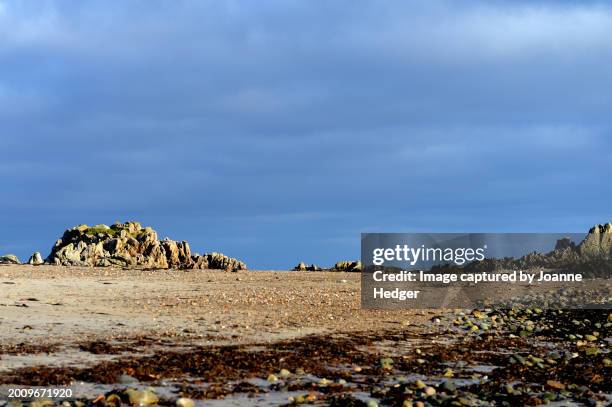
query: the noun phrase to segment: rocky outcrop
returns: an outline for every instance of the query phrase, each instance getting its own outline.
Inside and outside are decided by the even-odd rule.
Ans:
[[[322,268],[314,264],[312,264],[308,266],[303,262],[300,262],[297,266],[293,268],[293,271],[322,271]]]
[[[33,265],[39,265],[43,264],[43,260],[40,252],[34,252],[30,257],[28,261],[28,264]]]
[[[588,259],[599,259],[604,258],[608,259],[612,258],[612,223],[608,223],[604,225],[597,225],[590,229],[588,234],[584,241],[578,246],[578,251],[581,257]]]
[[[217,253],[208,254],[203,256],[192,256],[189,244],[185,241],[176,241],[168,239],[158,240],[157,233],[150,227],[143,228],[139,222],[117,223],[111,226],[101,225],[92,226],[81,225],[65,231],[61,239],[56,242],[45,262],[52,264],[70,266],[94,266],[103,267],[108,266],[133,267],[155,269],[180,268],[184,269],[195,268],[213,268],[237,270],[246,270],[246,265],[239,261]]]
[[[21,263],[18,257],[12,254],[5,254],[7,255],[0,256],[0,264],[21,264]]]
[[[230,271],[248,270],[246,264],[234,258],[231,258],[221,253],[214,252],[202,256],[198,255],[192,256],[193,264],[191,268],[202,269],[216,269]]]
[[[353,272],[361,272],[363,268],[362,265],[361,261],[341,261],[336,263],[332,269],[332,271]]]
[[[453,269],[475,272],[515,269],[527,269],[538,268],[577,271],[588,277],[603,277],[608,278],[612,272],[612,224],[608,223],[604,225],[597,225],[590,229],[584,240],[577,245],[568,238],[562,238],[557,241],[554,249],[547,253],[533,252],[519,258],[487,259],[470,263],[463,267],[444,265],[432,267],[432,271],[441,271]]]

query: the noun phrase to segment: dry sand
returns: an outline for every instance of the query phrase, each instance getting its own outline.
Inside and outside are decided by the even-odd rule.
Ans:
[[[0,369],[6,370],[31,364],[74,362],[88,362],[78,350],[78,343],[96,341],[111,342],[144,336],[169,340],[176,344],[249,343],[269,342],[308,334],[396,328],[402,325],[423,323],[431,317],[428,312],[408,311],[373,311],[360,309],[360,275],[355,273],[254,271],[236,273],[202,270],[193,271],[173,270],[153,271],[23,265],[0,267],[0,342],[5,349],[11,346],[61,345],[62,350],[53,361],[28,354],[3,357]]]

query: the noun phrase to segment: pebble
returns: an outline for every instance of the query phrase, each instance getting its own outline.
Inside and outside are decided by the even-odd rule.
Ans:
[[[125,391],[128,396],[130,403],[135,406],[145,406],[157,404],[159,400],[157,396],[153,391],[149,390],[142,390],[142,391],[134,389],[129,389]]]
[[[117,382],[120,384],[134,384],[139,382],[140,381],[132,376],[125,374],[123,374],[118,377]]]
[[[393,359],[389,358],[384,358],[380,359],[380,364],[383,369],[387,369],[388,370],[392,369],[393,361]]]
[[[118,407],[122,405],[122,401],[119,395],[117,394],[111,394],[106,398],[105,402],[106,406]]]
[[[440,386],[440,390],[450,393],[455,392],[457,388],[456,385],[449,381],[444,381]]]
[[[549,380],[547,381],[546,382],[546,386],[552,389],[558,390],[562,390],[565,389],[566,386],[562,383],[558,381],[553,380]]]
[[[188,398],[180,398],[176,400],[176,407],[195,407],[195,403],[192,399]]]

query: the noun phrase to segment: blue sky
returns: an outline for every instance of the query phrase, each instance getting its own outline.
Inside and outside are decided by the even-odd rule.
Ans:
[[[46,255],[65,228],[81,223],[95,224],[134,219],[157,229],[161,237],[189,240],[195,252],[220,251],[242,259],[253,268],[287,268],[302,260],[323,265],[359,257],[360,232],[470,231],[583,232],[596,223],[610,221],[612,158],[612,7],[597,2],[445,1],[119,1],[0,1],[0,182],[0,253],[13,252],[25,259],[35,249]]]

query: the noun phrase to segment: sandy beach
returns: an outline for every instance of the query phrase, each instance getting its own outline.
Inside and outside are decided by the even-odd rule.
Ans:
[[[78,344],[89,341],[111,341],[146,336],[152,338],[171,338],[176,341],[199,344],[248,343],[269,342],[311,334],[391,329],[408,324],[418,324],[427,320],[430,312],[410,311],[373,311],[360,309],[359,289],[360,273],[254,271],[233,273],[207,270],[164,270],[150,271],[97,268],[16,265],[0,267],[0,343],[5,347],[23,344],[35,347],[61,344],[63,348],[78,348]],[[24,364],[16,358],[11,361],[3,360],[0,371]],[[36,358],[28,358],[33,364]]]
[[[411,310],[376,311],[360,309],[360,273],[333,272],[166,270],[153,271],[95,268],[14,265],[0,267],[0,406],[9,405],[11,391],[36,387],[70,390],[70,397],[39,399],[30,405],[95,406],[142,405],[211,406],[281,406],[307,403],[321,406],[522,405],[536,405],[556,400],[571,405],[604,405],[612,400],[610,385],[610,332],[612,317],[608,310]]]

